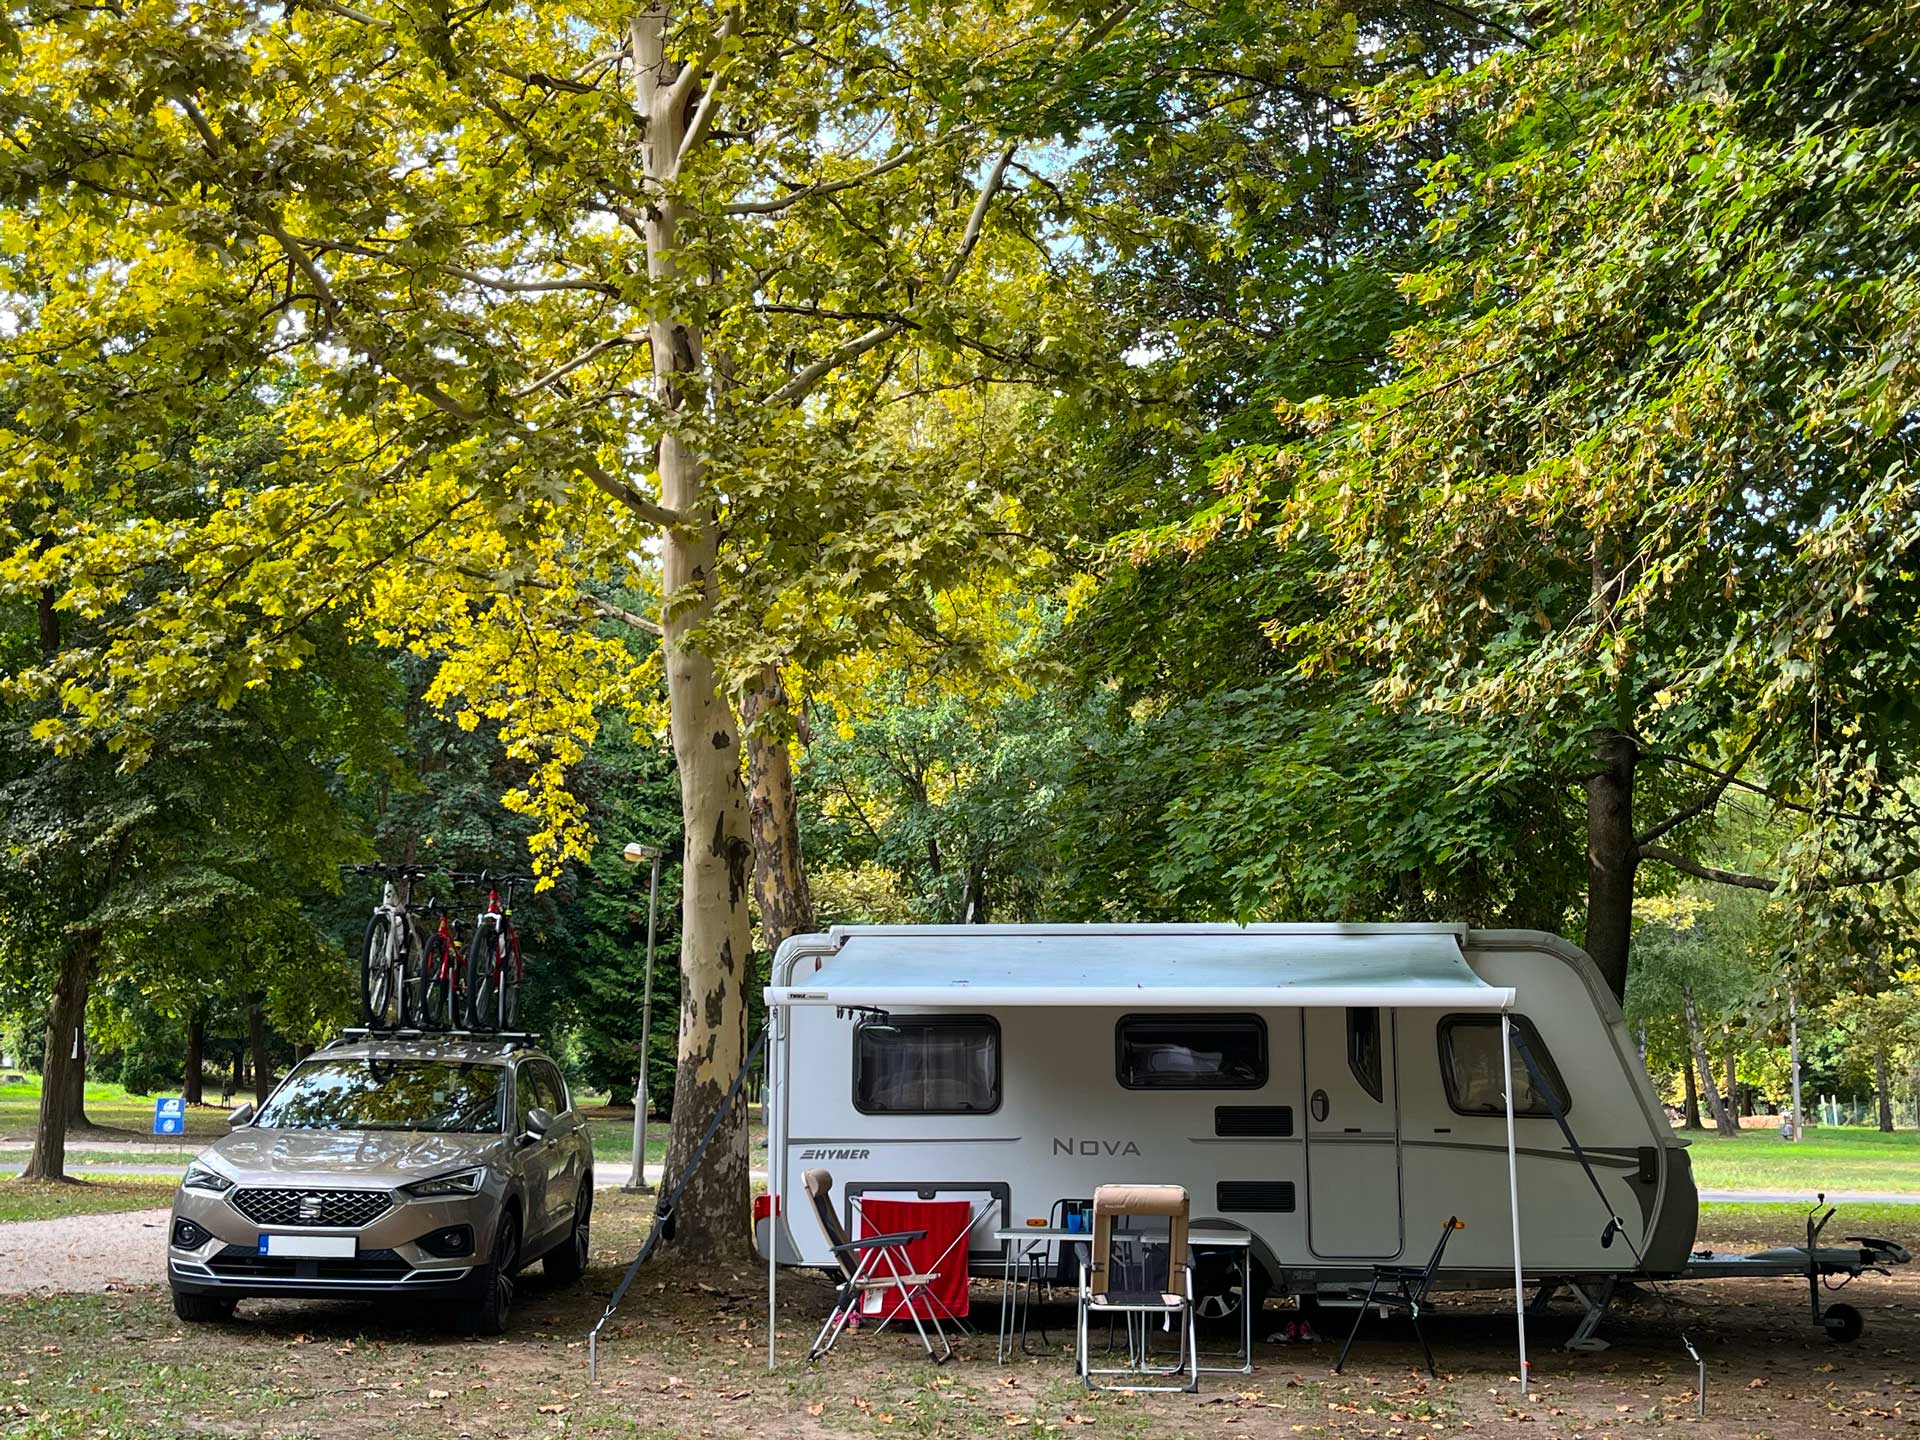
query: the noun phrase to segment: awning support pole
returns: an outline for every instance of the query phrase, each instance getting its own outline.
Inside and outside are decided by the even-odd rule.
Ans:
[[[1519,1220],[1514,1096],[1511,1045],[1511,1013],[1503,1009],[1501,1016],[1503,1068],[1504,1079],[1515,1302],[1518,1343],[1520,1387],[1523,1395],[1529,1394],[1529,1368],[1526,1346],[1525,1305]]]

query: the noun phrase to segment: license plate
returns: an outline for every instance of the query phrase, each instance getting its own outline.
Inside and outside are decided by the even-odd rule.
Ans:
[[[262,1233],[258,1240],[258,1253],[263,1256],[299,1258],[353,1258],[356,1253],[357,1242],[354,1236],[317,1236]]]

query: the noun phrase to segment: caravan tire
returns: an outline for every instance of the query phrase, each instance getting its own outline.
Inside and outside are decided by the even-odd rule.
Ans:
[[[1822,1317],[1822,1326],[1830,1339],[1843,1344],[1852,1343],[1860,1336],[1864,1328],[1863,1316],[1855,1307],[1841,1302],[1828,1307]]]
[[[1237,1256],[1221,1256],[1216,1254],[1198,1262],[1195,1269],[1196,1319],[1201,1325],[1237,1329],[1241,1326],[1243,1304],[1249,1298],[1242,1295],[1240,1263]],[[1263,1267],[1256,1262],[1251,1269],[1251,1303],[1255,1312],[1254,1325],[1260,1325],[1259,1315],[1271,1291],[1271,1282]]]

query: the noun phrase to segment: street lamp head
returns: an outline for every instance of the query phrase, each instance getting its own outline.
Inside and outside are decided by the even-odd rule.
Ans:
[[[651,861],[659,858],[661,852],[658,847],[647,846],[636,843],[629,843],[624,847],[623,858],[627,863],[634,864]]]

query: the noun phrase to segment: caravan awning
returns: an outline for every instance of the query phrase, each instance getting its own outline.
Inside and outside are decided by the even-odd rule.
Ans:
[[[840,945],[814,971],[764,991],[769,1007],[811,1005],[884,1009],[994,1009],[1014,1006],[1159,1009],[1365,1006],[1491,1011],[1511,1008],[1514,990],[1485,984],[1465,962],[1457,932],[1441,927],[1142,927],[1046,928],[851,928],[833,933]]]

